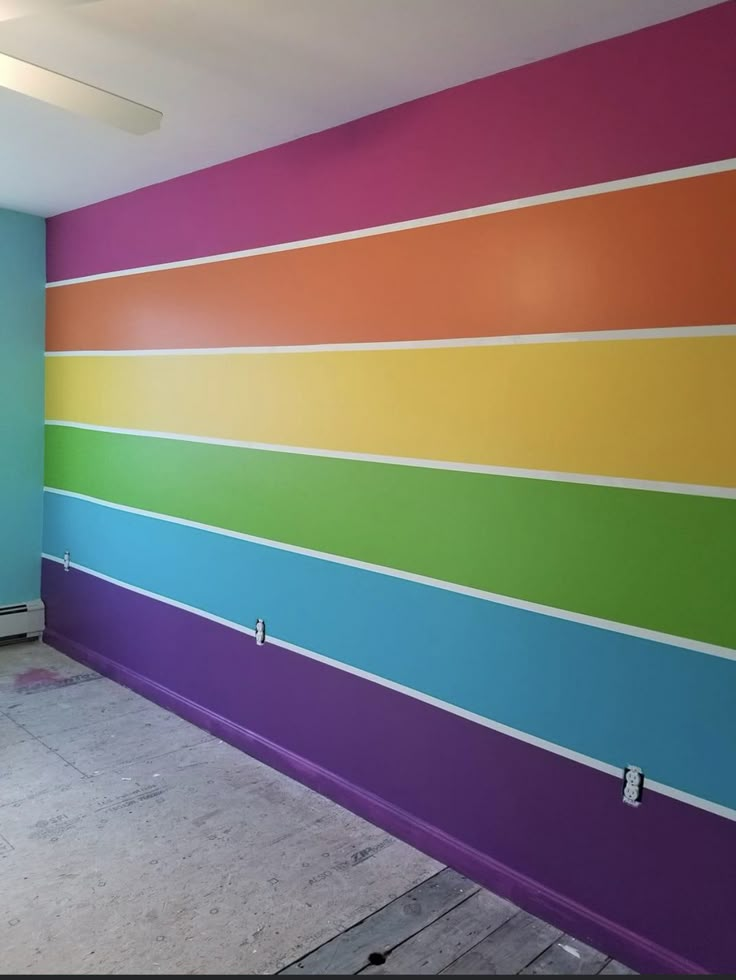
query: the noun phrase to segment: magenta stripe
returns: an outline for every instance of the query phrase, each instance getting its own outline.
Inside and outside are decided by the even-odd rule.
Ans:
[[[51,281],[303,239],[736,156],[736,129],[733,124],[733,93],[736,89],[736,60],[732,52],[736,30],[736,2],[731,1],[691,15],[429,96],[330,130],[53,218],[48,222],[48,277]]]
[[[282,769],[575,934],[646,972],[735,972],[736,954],[731,942],[732,911],[736,906],[736,837],[732,822],[652,792],[636,811],[622,804],[619,780],[498,733],[401,694],[272,645],[264,652],[246,635],[76,571],[65,573],[59,564],[45,561],[43,588],[52,643]],[[688,901],[672,902],[685,888]]]

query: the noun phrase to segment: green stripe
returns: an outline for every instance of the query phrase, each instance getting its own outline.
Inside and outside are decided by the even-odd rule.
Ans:
[[[382,565],[535,602],[730,647],[736,647],[736,605],[733,601],[731,570],[736,549],[736,502],[724,499],[450,471],[228,447],[47,426],[46,485],[123,504]]]

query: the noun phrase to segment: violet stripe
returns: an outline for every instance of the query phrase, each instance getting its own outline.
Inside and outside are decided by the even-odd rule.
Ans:
[[[730,940],[730,912],[736,905],[736,879],[722,872],[736,863],[736,839],[731,822],[652,792],[637,810],[622,804],[619,780],[362,679],[272,645],[266,657],[250,637],[185,611],[45,560],[43,587],[52,642],[194,719],[360,811],[445,860],[453,859],[483,882],[498,889],[643,970],[733,972],[736,962]],[[693,903],[671,903],[685,881],[698,900]]]
[[[48,223],[48,277],[51,281],[230,252],[337,233],[736,156],[736,133],[732,119],[732,94],[736,87],[736,60],[723,38],[736,35],[736,2],[727,2],[688,16],[441,92],[290,143],[52,218]],[[575,139],[560,138],[574,130]]]

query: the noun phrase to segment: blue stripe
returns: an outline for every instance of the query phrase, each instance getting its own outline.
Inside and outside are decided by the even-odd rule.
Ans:
[[[648,777],[725,806],[736,807],[736,778],[732,752],[736,741],[736,716],[732,701],[736,670],[734,661],[584,625],[148,517],[127,513],[78,499],[46,493],[44,551],[59,558],[68,549],[75,563],[252,628],[257,617],[264,618],[271,635],[623,769],[626,764],[640,765]]]

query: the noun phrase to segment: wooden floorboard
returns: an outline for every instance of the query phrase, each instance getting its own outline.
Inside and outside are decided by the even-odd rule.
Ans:
[[[564,935],[553,943],[547,950],[520,972],[525,975],[595,975],[605,966],[609,958],[604,954],[568,935]]]
[[[636,975],[635,972],[617,961],[611,959],[600,972],[600,975]]]
[[[282,971],[283,974],[346,975],[358,973],[370,964],[370,953],[386,954],[480,890],[478,886],[451,869],[446,869],[439,873]]]
[[[517,974],[563,936],[561,931],[529,914],[521,911],[466,954],[462,956],[442,972],[447,975],[500,975]]]
[[[457,975],[635,975],[633,971],[604,954],[477,885],[450,869],[446,868],[280,972],[287,974],[335,975]]]
[[[516,914],[518,910],[514,905],[489,892],[481,890],[387,954],[385,965],[368,967],[360,974],[401,975],[436,975]]]

